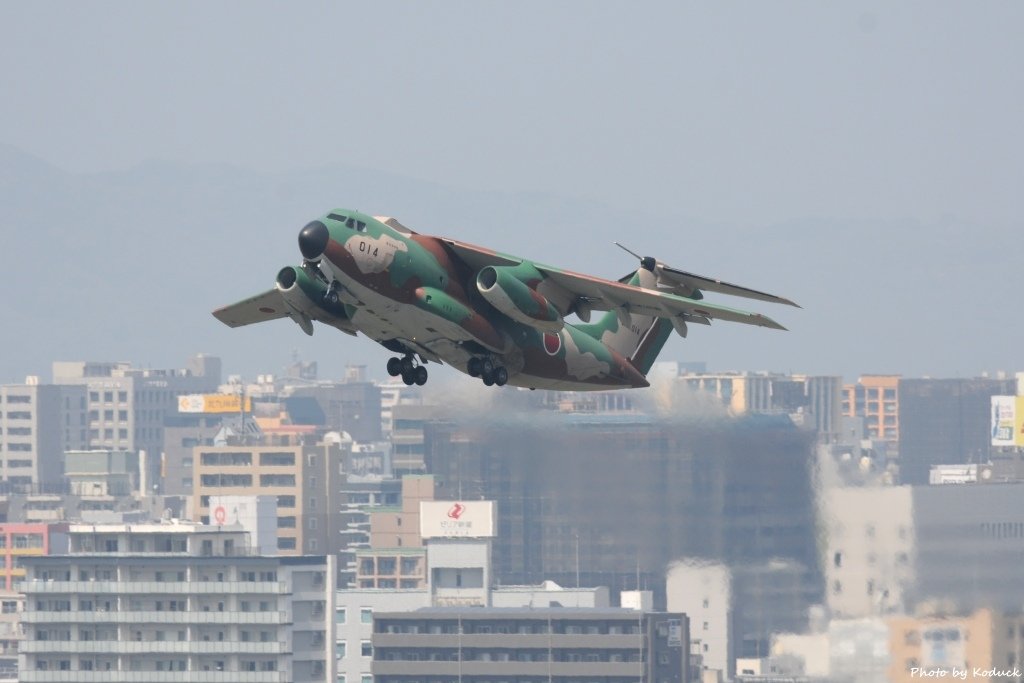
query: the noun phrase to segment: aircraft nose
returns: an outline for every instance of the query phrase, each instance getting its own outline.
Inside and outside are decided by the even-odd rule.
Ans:
[[[329,232],[326,226],[320,221],[313,221],[304,227],[299,233],[298,240],[300,250],[304,258],[309,259],[315,259],[321,256],[326,248],[329,238]]]

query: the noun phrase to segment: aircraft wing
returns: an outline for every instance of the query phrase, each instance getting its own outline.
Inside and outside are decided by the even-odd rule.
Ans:
[[[801,308],[798,304],[789,299],[726,282],[716,279],[679,270],[659,263],[656,269],[659,285],[667,285],[679,288],[684,291],[692,291],[696,289],[703,291],[712,291],[734,296],[760,300],[768,302],[784,304]]]
[[[623,310],[633,313],[707,324],[716,319],[784,330],[783,326],[764,315],[730,308],[681,296],[536,264],[536,268],[550,280],[562,289],[595,310]]]
[[[282,296],[278,290],[272,289],[265,292],[228,306],[216,310],[212,313],[217,319],[232,328],[281,318],[289,316],[288,309]]]
[[[580,304],[594,310],[617,310],[672,319],[674,324],[689,322],[707,324],[716,319],[783,330],[783,326],[764,315],[730,308],[666,292],[648,289],[543,265],[538,263],[532,263],[545,277],[546,281],[556,286],[559,296],[549,290],[544,292],[564,316]],[[471,244],[444,238],[444,243],[463,261],[472,268],[478,270],[487,266],[518,266],[523,260]],[[735,294],[742,290],[745,296],[756,294],[765,301],[794,304],[786,299],[672,269],[659,264],[663,272],[667,271],[670,277],[687,278],[699,288]],[[679,279],[678,286],[682,289],[685,285]]]
[[[489,249],[447,238],[442,238],[442,242],[450,248],[459,258],[473,269],[478,270],[487,266],[513,266],[522,263],[522,259],[507,256]]]

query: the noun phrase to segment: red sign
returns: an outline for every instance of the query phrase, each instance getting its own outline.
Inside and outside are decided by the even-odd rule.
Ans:
[[[463,504],[456,502],[451,508],[448,512],[447,515],[449,518],[457,520],[461,517],[466,508]]]
[[[214,511],[214,518],[218,525],[223,525],[226,520],[226,509],[222,506],[218,506]]]

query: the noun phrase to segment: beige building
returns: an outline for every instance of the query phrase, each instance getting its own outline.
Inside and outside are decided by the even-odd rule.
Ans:
[[[967,616],[936,615],[913,617],[895,617],[889,620],[891,661],[888,679],[891,683],[908,683],[926,678],[975,681],[1004,682],[1021,680],[1020,672],[1024,667],[1021,662],[1024,619],[1021,615],[1003,616],[988,609],[980,609]],[[945,676],[936,672],[948,671]]]
[[[435,500],[435,483],[433,475],[407,475],[402,478],[401,506],[375,509],[370,514],[370,547],[357,553],[356,584],[358,588],[386,588],[421,589],[426,587],[426,555],[423,540],[420,534],[420,502]]]
[[[841,618],[856,618],[890,614],[904,609],[905,592],[914,576],[914,537],[911,487],[856,487],[831,489],[826,492],[823,503],[827,528],[826,581],[826,599],[832,615]]]
[[[340,508],[332,498],[339,485],[341,456],[339,444],[318,444],[314,446],[287,443],[283,445],[238,445],[214,447],[203,446],[193,449],[193,518],[204,523],[217,524],[209,508],[210,496],[219,495],[253,496],[260,495],[275,496],[277,500],[278,552],[283,555],[295,555],[337,552],[340,541]]]

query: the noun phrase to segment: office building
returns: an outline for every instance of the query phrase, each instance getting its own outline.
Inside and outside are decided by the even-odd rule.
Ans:
[[[847,417],[860,417],[864,419],[867,438],[886,442],[895,454],[899,444],[900,424],[899,375],[864,375],[859,378],[856,384],[843,385],[842,414]]]
[[[907,605],[907,592],[914,582],[914,513],[911,487],[903,486],[830,488],[822,498],[823,526],[826,532],[825,569],[826,600],[831,614],[839,618],[859,618],[890,614],[903,611]]]
[[[927,484],[930,470],[934,465],[972,463],[981,464],[989,461],[991,448],[991,396],[1015,393],[1016,380],[977,378],[973,379],[901,379],[898,388],[900,412],[899,452],[901,482],[909,484]]]
[[[686,683],[689,679],[689,630],[686,614],[643,612],[626,609],[577,609],[559,608],[425,608],[412,612],[387,612],[374,614],[372,674],[376,683],[404,683],[415,677],[420,680],[461,680],[467,683],[501,680],[557,680],[566,683],[595,681]]]
[[[26,634],[20,653],[20,680],[26,683],[79,682],[127,683],[193,680],[208,683],[249,683],[333,680],[334,604],[332,556],[270,557],[253,554],[240,527],[211,527],[175,522],[133,525],[71,525],[69,555],[36,557],[26,562],[26,609],[21,615]]]
[[[648,588],[656,591],[656,605],[664,604],[664,567],[681,557],[701,557],[733,567],[776,560],[791,561],[803,568],[802,583],[811,602],[821,602],[816,506],[812,472],[814,433],[795,428],[787,416],[750,416],[746,418],[693,421],[658,420],[646,415],[619,413],[577,415],[534,411],[493,419],[500,409],[450,420],[428,420],[424,424],[429,469],[446,495],[461,491],[461,498],[495,500],[499,527],[494,548],[495,575],[502,583],[533,584],[550,578],[564,585],[607,585],[614,593],[624,589]]]
[[[336,491],[340,489],[341,448],[338,443],[323,443],[316,445],[305,445],[288,440],[281,445],[254,445],[198,446],[193,449],[193,464],[194,520],[211,523],[210,497],[227,495],[244,496],[275,496],[277,500],[278,549],[281,554],[290,555],[339,552],[342,540],[340,505]]]
[[[0,385],[0,484],[6,492],[33,493],[62,493],[65,489],[63,477],[62,458],[64,451],[86,448],[88,441],[88,428],[86,422],[86,390],[81,387],[38,384],[37,378],[31,377],[25,385]]]
[[[370,680],[373,655],[373,615],[380,612],[411,612],[425,607],[458,606],[479,609],[494,607],[592,609],[610,607],[609,593],[606,588],[564,588],[549,580],[537,585],[521,586],[498,585],[494,583],[491,556],[492,537],[496,530],[494,522],[494,503],[487,501],[421,501],[418,528],[424,546],[411,549],[408,555],[371,555],[376,564],[362,573],[372,577],[375,586],[342,590],[337,593],[338,667],[339,680],[360,681]],[[419,579],[408,579],[424,585],[418,588],[402,587],[402,573],[408,571],[407,576],[416,577],[426,567],[430,568],[425,584]],[[379,562],[393,558],[398,562],[393,570],[384,570]],[[417,564],[402,565],[404,559],[413,559]]]
[[[817,594],[816,589],[805,584],[806,569],[794,561],[776,560],[742,563],[732,566],[695,559],[688,559],[672,564],[666,576],[667,603],[669,611],[686,613],[691,621],[691,638],[700,641],[700,653],[705,667],[721,671],[727,678],[739,673],[734,664],[740,658],[760,659],[771,653],[771,636],[778,633],[803,632],[808,628],[808,608]]]
[[[215,391],[220,382],[221,367],[220,358],[198,355],[188,360],[185,368],[162,370],[134,368],[127,362],[53,362],[53,379],[55,384],[83,386],[87,389],[88,428],[87,443],[75,448],[88,448],[145,452],[141,462],[143,483],[148,491],[160,492],[164,419],[175,412],[179,395]]]

